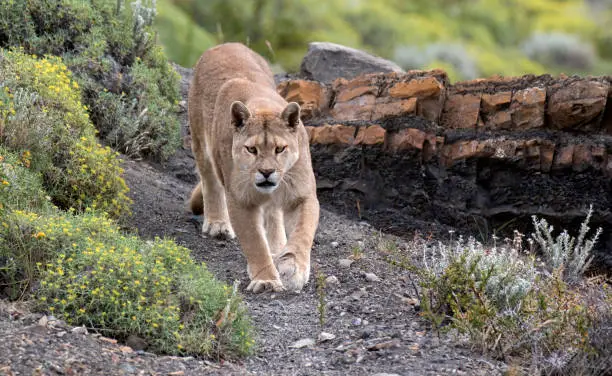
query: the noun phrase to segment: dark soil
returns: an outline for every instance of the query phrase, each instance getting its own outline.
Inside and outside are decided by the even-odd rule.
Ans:
[[[390,265],[386,260],[388,249],[378,246],[387,240],[396,243],[400,249],[407,249],[408,242],[381,233],[366,223],[351,221],[324,209],[322,213],[313,251],[313,271],[310,282],[300,294],[270,294],[256,295],[245,292],[245,298],[258,333],[258,353],[241,364],[242,370],[259,374],[309,374],[368,375],[382,372],[415,375],[462,373],[469,374],[494,374],[499,371],[499,365],[476,354],[444,337],[438,338],[419,317],[412,302],[414,290],[406,272]],[[236,241],[219,241],[203,237],[200,232],[200,225],[187,210],[185,199],[188,195],[192,185],[144,163],[128,161],[126,165],[126,176],[134,203],[132,223],[143,237],[166,236],[175,238],[178,243],[192,249],[194,258],[204,261],[218,278],[230,284],[238,278],[243,289],[247,285],[246,262]],[[339,284],[327,283],[325,290],[326,313],[323,326],[320,326],[316,277],[320,273],[327,277],[335,276]],[[317,339],[322,331],[333,334],[336,338],[303,348],[292,348],[291,345],[302,339]],[[356,252],[359,257],[348,267],[340,267],[340,261],[354,258]],[[374,273],[381,280],[369,282],[364,273]]]
[[[241,361],[220,363],[190,358],[178,358],[133,351],[121,344],[115,344],[93,334],[77,334],[60,322],[39,323],[41,315],[32,315],[13,307],[6,307],[0,311],[0,374],[19,375],[36,373],[45,375],[66,374],[77,375],[186,374],[342,375],[398,374],[403,375],[444,375],[448,374],[485,375],[501,374],[505,365],[470,350],[466,343],[453,337],[438,336],[419,315],[412,283],[407,272],[392,266],[386,260],[390,248],[379,246],[390,241],[407,253],[410,242],[380,232],[364,222],[356,222],[330,212],[324,205],[312,255],[313,272],[309,283],[300,294],[282,293],[257,295],[244,292],[245,300],[257,331],[257,351],[255,355]],[[236,242],[217,241],[202,236],[199,223],[187,210],[185,200],[193,184],[177,178],[166,169],[143,162],[125,161],[125,179],[130,187],[134,213],[129,223],[143,238],[170,237],[192,250],[193,258],[204,261],[217,278],[230,284],[237,279],[241,281],[241,290],[247,286],[246,262]],[[329,278],[325,288],[325,317],[321,327],[316,278],[319,273]],[[180,161],[175,160],[169,166],[190,165],[189,154],[184,152]],[[293,347],[298,340],[311,339],[315,342],[302,348]],[[333,335],[333,339],[319,341],[321,331]],[[353,261],[349,267],[342,267],[339,260]]]

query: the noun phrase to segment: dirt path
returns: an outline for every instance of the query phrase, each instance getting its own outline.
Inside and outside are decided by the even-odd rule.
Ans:
[[[390,265],[385,259],[385,248],[380,247],[381,242],[391,241],[404,251],[408,244],[401,239],[379,233],[367,224],[352,222],[323,208],[312,257],[313,271],[310,282],[300,294],[245,294],[245,300],[257,331],[257,353],[241,362],[221,364],[202,359],[171,357],[133,350],[123,344],[77,328],[68,327],[62,322],[40,314],[32,314],[16,305],[0,302],[0,375],[217,375],[443,375],[500,375],[504,368],[503,364],[481,356],[456,339],[437,336],[417,314],[411,281],[406,273]],[[125,180],[130,187],[133,201],[133,215],[128,225],[144,238],[170,237],[191,250],[194,257],[205,262],[217,278],[230,284],[239,279],[243,290],[247,284],[245,261],[236,242],[215,241],[201,236],[199,225],[186,210],[185,200],[192,186],[192,177],[186,175],[184,180],[175,177],[177,171],[153,167],[145,162],[125,161]],[[319,299],[315,279],[319,272],[327,278],[325,290],[325,318],[323,327],[319,321]],[[175,160],[173,166],[191,164],[187,154],[179,161]],[[360,257],[351,263],[352,256]]]
[[[413,290],[405,272],[389,265],[383,251],[378,250],[381,239],[394,241],[402,248],[403,240],[379,233],[365,223],[356,223],[323,209],[313,251],[313,272],[310,281],[301,294],[270,294],[256,295],[245,292],[245,298],[258,333],[258,352],[240,365],[240,372],[271,375],[371,375],[384,373],[406,375],[438,375],[443,374],[492,375],[500,373],[501,365],[483,358],[452,340],[440,339],[428,329],[425,322],[419,318],[410,295]],[[201,236],[199,226],[186,209],[185,199],[193,185],[142,162],[127,161],[125,178],[131,190],[131,196],[134,201],[134,212],[131,223],[143,237],[166,236],[191,249],[194,257],[205,262],[218,278],[230,284],[236,279],[240,280],[242,290],[247,286],[246,263],[236,242],[215,241]],[[318,272],[328,278],[325,290],[326,311],[324,326],[319,326],[318,297],[315,279]],[[351,259],[357,246],[362,257],[347,267],[341,265]],[[311,339],[316,343],[302,348],[295,348],[296,341]],[[333,339],[319,341],[320,332],[330,333]]]

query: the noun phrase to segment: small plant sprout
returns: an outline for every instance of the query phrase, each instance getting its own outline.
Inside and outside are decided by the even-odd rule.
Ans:
[[[363,248],[363,244],[360,242],[359,242],[352,247],[352,253],[351,258],[356,261],[362,258],[364,254]]]

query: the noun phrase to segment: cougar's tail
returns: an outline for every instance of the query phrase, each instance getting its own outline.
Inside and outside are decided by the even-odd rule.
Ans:
[[[194,215],[202,215],[204,211],[203,202],[202,187],[201,182],[196,185],[192,191],[190,201],[190,209]]]

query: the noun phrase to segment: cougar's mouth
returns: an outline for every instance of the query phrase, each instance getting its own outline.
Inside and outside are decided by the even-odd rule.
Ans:
[[[256,184],[257,187],[264,188],[270,188],[276,186],[276,184],[268,180],[266,180],[262,182]]]
[[[278,184],[275,183],[268,180],[266,180],[255,184],[255,186],[256,190],[260,192],[260,193],[269,194],[273,192],[278,188]]]

